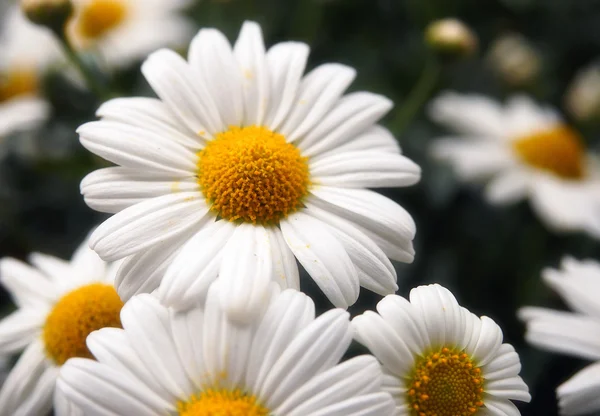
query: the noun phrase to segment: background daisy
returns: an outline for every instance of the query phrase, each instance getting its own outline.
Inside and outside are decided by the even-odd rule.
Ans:
[[[396,291],[396,273],[389,259],[412,262],[415,225],[410,215],[397,203],[367,188],[413,185],[420,179],[420,168],[402,154],[390,131],[375,124],[393,105],[387,98],[362,91],[342,95],[355,77],[354,69],[338,64],[322,64],[303,77],[309,48],[300,42],[282,42],[265,51],[260,26],[246,22],[233,48],[219,30],[202,29],[192,42],[187,62],[173,51],[161,50],[151,55],[141,69],[160,99],[131,98],[108,101],[97,112],[103,119],[79,127],[80,141],[87,149],[120,166],[94,171],[82,181],[81,190],[87,204],[98,211],[116,213],[96,230],[90,240],[91,247],[107,262],[126,257],[116,279],[116,287],[123,299],[140,292],[150,292],[161,284],[158,295],[165,304],[182,309],[194,304],[218,276],[224,287],[222,300],[227,310],[238,319],[248,319],[263,301],[271,280],[284,287],[299,288],[297,259],[335,306],[347,307],[356,301],[360,285],[382,295]]]
[[[597,296],[600,291],[600,263],[593,260],[580,261],[567,257],[563,259],[561,269],[545,269],[542,274],[544,282],[559,294],[574,313],[536,307],[527,307],[519,309],[518,316],[527,324],[526,340],[535,346],[550,351],[572,355],[597,362],[600,358],[600,301]],[[559,386],[556,390],[562,414],[569,415],[591,414],[600,410],[600,363],[596,362],[581,370],[570,379]]]
[[[25,350],[7,377],[0,391],[0,415],[44,415],[52,409],[52,400],[56,378],[60,367],[71,357],[91,357],[85,343],[86,335],[98,328],[120,326],[119,312],[123,304],[113,287],[114,273],[89,247],[87,239],[74,254],[70,262],[39,253],[31,254],[30,260],[34,267],[11,258],[0,259],[0,279],[11,295],[18,309],[0,321],[0,354],[9,354]]]
[[[410,291],[410,301],[395,295],[386,296],[377,306],[378,313],[368,311],[352,320],[357,341],[366,346],[380,361],[385,374],[384,389],[392,394],[396,403],[395,415],[444,416],[469,415],[486,415],[505,416],[520,415],[519,409],[509,400],[530,401],[528,388],[519,375],[521,367],[519,357],[511,345],[502,343],[503,335],[499,326],[488,317],[478,317],[459,305],[450,291],[436,284],[418,287]]]
[[[124,305],[121,315],[124,330],[108,328],[95,332],[88,337],[88,345],[97,361],[86,359],[72,359],[62,368],[57,386],[60,392],[89,415],[121,414],[150,415],[240,414],[251,416],[275,415],[298,416],[361,415],[384,416],[393,414],[393,400],[381,390],[381,372],[372,356],[361,356],[338,364],[353,338],[348,313],[340,309],[332,310],[315,319],[313,301],[300,292],[288,290],[272,297],[263,315],[245,327],[229,322],[220,306],[218,288],[213,286],[203,307],[179,314],[164,307],[151,295],[138,295]]]
[[[461,95],[454,93],[445,93],[434,100],[429,108],[431,118],[455,131],[460,136],[440,139],[433,143],[432,152],[435,157],[449,161],[461,179],[468,181],[486,182],[485,196],[493,204],[507,204],[528,198],[537,214],[547,226],[556,231],[582,231],[596,237],[600,236],[600,166],[596,156],[588,152],[580,135],[565,123],[554,110],[536,105],[531,99],[525,96],[514,96],[503,106],[486,97],[475,95]]]

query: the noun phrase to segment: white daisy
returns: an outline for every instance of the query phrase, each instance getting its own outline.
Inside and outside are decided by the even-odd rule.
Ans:
[[[41,78],[47,67],[61,57],[60,47],[49,30],[34,25],[25,19],[19,7],[13,6],[6,12],[0,25],[3,29],[0,33],[0,138],[14,131],[30,129],[47,119],[50,108],[48,104],[40,95]]]
[[[150,292],[162,282],[158,297],[168,306],[185,309],[202,297],[217,275],[226,289],[222,298],[229,312],[244,319],[260,304],[272,279],[284,287],[299,288],[297,259],[336,307],[347,307],[357,300],[360,285],[383,295],[397,290],[395,270],[388,258],[411,263],[414,253],[412,242],[416,228],[412,218],[400,205],[365,187],[408,186],[420,180],[420,168],[401,154],[393,135],[375,123],[393,106],[385,97],[361,91],[342,96],[356,74],[353,69],[339,64],[324,64],[302,77],[309,49],[305,44],[294,42],[279,43],[265,52],[260,26],[246,22],[233,49],[223,34],[213,29],[202,29],[190,45],[189,63],[172,51],[162,50],[151,55],[141,69],[161,99],[131,98],[108,101],[97,111],[103,120],[86,124],[78,129],[83,146],[119,166],[95,171],[82,180],[81,190],[90,208],[115,214],[94,231],[90,245],[106,261],[127,257],[116,278],[116,288],[123,299],[140,292]],[[176,258],[163,280],[166,266]]]
[[[558,231],[583,230],[600,239],[600,166],[595,157],[588,153],[578,133],[564,123],[556,112],[548,108],[538,106],[525,96],[514,96],[503,106],[483,96],[446,93],[434,100],[430,108],[431,118],[446,125],[465,137],[449,137],[433,143],[433,155],[451,162],[460,178],[469,181],[486,181],[485,195],[489,201],[496,204],[506,204],[529,198],[537,214],[551,228]]]
[[[537,307],[526,307],[519,310],[518,315],[527,325],[526,340],[537,347],[547,350],[576,356],[596,362],[583,369],[556,389],[562,414],[569,415],[585,414],[600,410],[600,301],[597,296],[600,291],[600,263],[592,260],[579,261],[569,257],[562,259],[562,270],[546,269],[541,273],[545,283],[558,293],[574,311],[573,313]]]
[[[87,246],[87,240],[74,254],[70,262],[39,253],[32,254],[30,260],[34,268],[13,258],[0,259],[0,278],[19,309],[0,321],[0,355],[24,351],[7,378],[0,392],[0,416],[15,416],[44,415],[51,409],[55,383],[60,366],[70,357],[91,357],[85,343],[86,335],[99,328],[110,326],[120,326],[119,312],[123,304],[113,286],[114,275],[103,261]]]
[[[186,0],[72,0],[75,7],[75,13],[68,25],[67,29],[70,39],[77,48],[82,50],[91,49],[99,51],[106,64],[111,67],[122,67],[128,65],[160,47],[167,46],[179,47],[187,43],[193,34],[193,27],[190,21],[178,12],[190,2]]]
[[[61,369],[57,390],[87,415],[178,415],[313,416],[354,415],[391,416],[394,406],[392,398],[381,389],[382,374],[374,357],[365,355],[338,364],[351,342],[352,336],[348,313],[340,309],[331,310],[315,319],[314,302],[304,294],[291,290],[276,294],[266,302],[263,315],[246,325],[239,326],[227,319],[220,305],[219,283],[210,288],[205,305],[179,314],[161,305],[153,295],[144,294],[133,297],[121,310],[122,329],[105,328],[89,335],[88,345],[96,360],[73,358]]]
[[[498,325],[488,317],[478,317],[459,305],[451,292],[436,284],[415,288],[410,293],[410,302],[402,297],[394,295],[387,296],[377,304],[377,313],[368,311],[352,320],[356,333],[355,338],[369,349],[381,362],[384,373],[384,390],[389,391],[397,402],[395,415],[436,416],[465,416],[478,415],[510,416],[521,414],[510,400],[530,401],[530,395],[527,387],[519,375],[521,366],[518,354],[510,344],[502,343],[503,335]]]

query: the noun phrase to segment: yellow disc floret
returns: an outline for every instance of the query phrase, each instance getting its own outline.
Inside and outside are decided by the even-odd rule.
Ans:
[[[469,356],[463,352],[444,348],[417,359],[412,377],[407,382],[408,400],[413,416],[472,416],[483,404],[483,380],[480,369],[474,364]]]
[[[77,17],[77,27],[79,34],[85,37],[94,39],[102,36],[107,32],[119,25],[125,18],[127,14],[127,9],[123,0],[92,0],[84,5]]]
[[[255,396],[246,394],[239,390],[215,389],[209,389],[191,397],[187,402],[178,402],[177,407],[179,416],[269,416],[269,411],[261,405]]]
[[[39,85],[39,81],[35,70],[24,68],[15,68],[5,73],[0,74],[0,102],[6,101],[13,98],[24,95],[34,94],[38,91]]]
[[[577,133],[568,127],[560,125],[554,128],[529,135],[518,139],[513,142],[513,148],[521,159],[526,163],[533,167],[552,173],[561,178],[569,180],[574,180],[581,179],[585,173],[585,150],[581,139]]]
[[[252,126],[244,128],[232,127],[227,131],[219,134],[198,154],[198,182],[207,200],[218,215],[230,221],[240,220],[246,222],[266,224],[273,224],[296,210],[301,204],[301,200],[307,194],[309,185],[309,170],[307,160],[294,145],[287,143],[283,136],[262,127]]]
[[[93,358],[86,345],[86,337],[93,331],[106,327],[121,327],[120,314],[123,303],[112,285],[94,283],[74,290],[68,293],[57,302],[47,317],[43,330],[43,339],[47,355],[58,365],[64,364],[69,358],[78,357]]]

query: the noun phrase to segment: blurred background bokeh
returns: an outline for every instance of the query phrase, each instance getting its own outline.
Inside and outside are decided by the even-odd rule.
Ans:
[[[417,223],[415,263],[408,265],[397,263],[401,296],[406,296],[411,288],[420,284],[438,282],[452,290],[460,302],[476,314],[491,316],[503,329],[506,342],[512,343],[521,355],[523,366],[522,375],[534,396],[531,404],[518,404],[524,415],[557,415],[554,388],[583,366],[583,361],[543,352],[523,343],[524,326],[514,316],[518,307],[528,305],[564,308],[559,299],[541,282],[540,271],[545,267],[556,267],[563,255],[600,259],[600,243],[583,234],[554,235],[538,221],[526,201],[509,207],[494,207],[486,203],[479,188],[458,183],[450,168],[428,157],[428,145],[445,130],[428,120],[425,104],[410,121],[398,111],[423,73],[432,52],[424,42],[424,30],[433,20],[455,16],[468,25],[478,38],[478,51],[465,58],[442,60],[441,70],[424,91],[430,97],[443,90],[482,93],[502,100],[514,92],[526,92],[537,101],[554,106],[580,132],[589,148],[597,151],[600,128],[597,119],[600,82],[593,68],[600,63],[600,0],[204,0],[191,3],[185,12],[198,27],[216,26],[234,40],[244,19],[261,23],[267,45],[284,40],[300,40],[311,45],[309,69],[323,62],[341,62],[356,68],[359,74],[350,90],[367,90],[389,96],[397,105],[382,123],[394,132],[405,154],[422,166],[423,176],[418,186],[381,191],[407,208]],[[8,135],[1,140],[0,183],[0,254],[24,259],[33,250],[68,258],[93,225],[105,218],[87,207],[79,193],[81,177],[106,163],[87,152],[79,143],[75,130],[81,124],[92,119],[100,101],[94,94],[71,83],[60,66],[47,72],[42,87],[53,108],[51,118],[37,129]],[[152,92],[140,73],[140,61],[110,73],[114,96],[152,96]],[[351,310],[353,314],[373,307],[379,297],[363,289],[358,303]],[[301,281],[323,310],[331,306],[309,278]],[[1,292],[0,311],[4,315],[14,307],[5,292]],[[2,0],[3,15],[12,1]],[[355,345],[352,354],[362,351]]]

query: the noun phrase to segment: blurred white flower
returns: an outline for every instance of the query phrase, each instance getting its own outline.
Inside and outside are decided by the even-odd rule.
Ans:
[[[0,138],[14,131],[32,129],[47,119],[50,109],[48,103],[40,96],[41,78],[44,72],[51,64],[56,62],[61,56],[60,46],[50,31],[35,25],[26,20],[19,8],[15,6],[9,9],[3,16],[0,35]]]
[[[565,95],[565,105],[569,112],[577,119],[582,121],[586,121],[591,119],[600,117],[600,64],[597,63],[580,71],[577,74],[571,83]]]
[[[193,34],[193,25],[191,21],[183,16],[179,11],[190,2],[186,0],[73,0],[75,8],[75,13],[68,26],[67,31],[71,41],[77,49],[98,51],[108,67],[124,67],[139,59],[144,57],[149,53],[163,46],[180,47],[185,46]]]
[[[151,292],[160,285],[158,295],[165,305],[185,310],[203,297],[211,282],[218,278],[229,293],[222,298],[227,310],[240,319],[251,319],[252,312],[261,304],[271,281],[299,290],[297,259],[336,307],[347,307],[357,301],[360,285],[383,295],[397,290],[395,270],[388,258],[411,263],[414,253],[412,242],[416,229],[412,218],[398,203],[365,188],[408,186],[420,180],[420,168],[402,154],[392,133],[375,123],[393,107],[390,99],[362,91],[342,96],[356,75],[354,69],[338,64],[322,64],[303,77],[309,50],[306,44],[295,42],[280,43],[265,51],[260,26],[246,22],[233,49],[222,33],[214,29],[202,29],[191,44],[188,62],[172,51],[162,50],[151,55],[141,69],[161,99],[129,98],[108,101],[97,112],[103,119],[79,127],[80,141],[87,149],[121,166],[94,171],[83,180],[80,188],[90,208],[116,214],[95,229],[90,245],[107,262],[126,257],[116,279],[116,288],[124,299],[140,292]]]
[[[418,287],[410,291],[410,302],[404,298],[396,295],[387,296],[377,304],[377,313],[368,311],[352,320],[357,341],[366,346],[380,360],[384,373],[383,389],[391,393],[396,403],[395,416],[449,416],[466,415],[489,416],[516,416],[521,413],[510,400],[530,401],[528,388],[519,375],[521,367],[519,356],[510,344],[502,343],[503,335],[499,326],[491,319],[484,316],[480,318],[459,305],[451,292],[438,284]]]
[[[526,38],[521,35],[512,33],[498,37],[491,46],[487,56],[489,67],[508,84],[514,86],[520,86],[532,83],[540,75],[542,60],[539,53],[529,42]]]
[[[152,295],[144,294],[133,297],[122,309],[121,318],[124,329],[105,328],[88,336],[88,345],[96,360],[76,358],[69,360],[60,373],[57,390],[89,416],[115,414],[143,416],[177,415],[314,416],[360,415],[365,416],[392,416],[394,405],[392,397],[381,389],[382,373],[374,357],[365,355],[338,364],[350,344],[352,336],[348,313],[339,309],[331,310],[316,318],[312,300],[300,292],[287,290],[266,300],[263,312],[245,327],[230,322],[220,306],[218,284],[211,287],[205,305],[181,314],[163,307]],[[67,415],[58,402],[57,416]]]
[[[486,182],[485,195],[490,202],[496,204],[506,204],[529,198],[539,217],[554,231],[583,231],[600,239],[600,165],[595,156],[586,151],[585,145],[578,133],[564,123],[556,112],[549,108],[536,105],[530,98],[523,96],[513,96],[504,106],[484,96],[445,93],[433,101],[430,107],[431,118],[457,132],[460,136],[440,139],[432,144],[432,154],[436,157],[450,162],[462,180]]]
[[[600,292],[600,263],[593,260],[577,260],[566,256],[563,260],[561,269],[546,269],[541,273],[545,283],[558,293],[574,313],[536,307],[525,307],[519,310],[518,315],[526,324],[526,340],[533,345],[546,350],[575,356],[595,361],[558,387],[557,392],[561,413],[565,415],[581,415],[600,411],[600,300],[598,296]]]
[[[74,254],[70,262],[39,253],[32,254],[30,260],[34,267],[8,257],[0,260],[0,280],[11,295],[18,309],[0,321],[0,356],[25,350],[8,376],[0,392],[0,416],[29,415],[46,415],[52,408],[52,399],[59,368],[71,357],[91,357],[84,341],[88,333],[106,326],[120,326],[120,310],[123,304],[113,286],[114,272],[90,249],[86,240]]]

